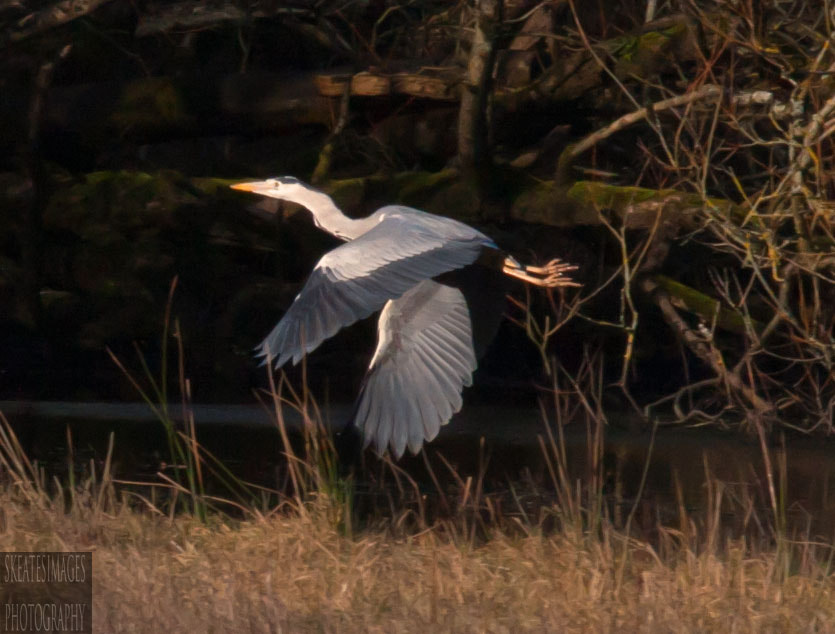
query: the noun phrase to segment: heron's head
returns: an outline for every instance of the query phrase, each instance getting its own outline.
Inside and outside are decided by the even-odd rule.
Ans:
[[[317,226],[343,239],[347,239],[351,236],[350,229],[344,225],[352,223],[335,205],[330,196],[290,176],[283,176],[262,181],[241,183],[232,185],[233,189],[255,193],[265,196],[298,204],[304,207],[312,214],[314,222]]]
[[[232,189],[254,193],[273,198],[303,204],[309,199],[311,194],[321,194],[319,192],[308,185],[291,176],[284,176],[267,179],[262,181],[240,183],[231,185]]]

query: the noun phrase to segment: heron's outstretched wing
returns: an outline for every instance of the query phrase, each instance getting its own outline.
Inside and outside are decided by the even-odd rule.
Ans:
[[[382,209],[371,217],[383,218],[374,227],[356,239],[338,247],[321,258],[294,302],[260,346],[261,355],[273,359],[278,367],[292,359],[294,363],[342,328],[382,308],[387,301],[397,298],[423,280],[467,265],[475,261],[484,246],[493,246],[490,240],[478,231],[458,222],[394,207]]]
[[[424,442],[433,440],[440,429],[462,406],[461,389],[471,384],[471,376],[477,365],[473,344],[470,313],[461,290],[427,279],[398,298],[387,303],[380,316],[378,331],[378,345],[356,404],[354,422],[363,434],[366,446],[373,441],[378,451],[383,452],[388,446],[398,459],[407,447],[416,454]]]

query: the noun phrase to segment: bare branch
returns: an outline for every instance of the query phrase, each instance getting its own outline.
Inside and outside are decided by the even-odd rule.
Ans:
[[[722,91],[720,87],[715,85],[705,85],[695,91],[660,101],[647,107],[637,110],[625,115],[603,128],[587,136],[577,143],[566,148],[560,158],[561,163],[565,160],[570,160],[580,155],[598,143],[629,126],[648,118],[650,114],[685,105],[701,99],[717,99],[721,97]]]
[[[80,17],[86,16],[111,0],[65,0],[33,13],[18,22],[17,29],[11,31],[5,42],[0,42],[0,46],[17,43],[27,38],[44,32],[72,21]]]

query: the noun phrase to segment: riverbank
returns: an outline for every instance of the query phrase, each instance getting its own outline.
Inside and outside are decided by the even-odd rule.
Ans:
[[[333,524],[325,501],[307,506],[306,512],[285,512],[238,521],[213,516],[206,524],[189,517],[170,518],[121,504],[106,512],[78,502],[69,514],[51,505],[34,505],[7,488],[0,495],[2,518],[0,550],[93,550],[94,631],[156,632],[163,625],[168,631],[412,632],[439,631],[474,632],[568,631],[598,632],[621,631],[673,632],[829,631],[835,621],[835,583],[825,564],[827,547],[810,543],[757,551],[743,541],[724,541],[720,534],[704,535],[694,547],[656,548],[605,527],[593,534],[567,527],[547,534],[536,526],[517,526],[515,530],[492,529],[486,539],[475,542],[451,525],[437,525],[415,535],[398,534],[395,529],[372,529],[350,536]],[[677,545],[683,536],[667,530],[667,543]]]

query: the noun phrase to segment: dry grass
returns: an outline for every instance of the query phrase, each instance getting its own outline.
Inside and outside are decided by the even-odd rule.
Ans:
[[[327,511],[310,505],[308,514],[286,513],[240,521],[212,516],[207,524],[192,518],[171,519],[116,503],[111,513],[97,509],[93,500],[78,499],[69,514],[49,503],[35,503],[9,488],[1,493],[0,550],[94,550],[94,622],[97,631],[245,631],[401,632],[637,631],[662,632],[835,631],[834,580],[810,557],[795,559],[791,571],[778,551],[753,554],[743,543],[725,543],[722,556],[682,549],[661,559],[649,545],[626,540],[607,528],[593,538],[570,529],[547,536],[532,528],[515,534],[498,530],[479,546],[456,537],[455,531],[436,529],[410,536],[396,536],[384,529],[347,537],[334,528]]]
[[[678,530],[657,526],[650,543],[613,527],[602,510],[602,413],[587,406],[594,470],[581,488],[568,476],[562,435],[543,441],[543,450],[550,458],[556,504],[521,519],[485,511],[489,504],[469,478],[448,505],[459,509],[444,520],[430,521],[420,510],[394,499],[389,513],[368,520],[378,528],[350,529],[350,487],[335,474],[332,449],[321,443],[321,426],[310,422],[303,455],[296,456],[286,441],[293,486],[278,507],[269,512],[238,504],[241,520],[211,509],[212,498],[199,487],[186,487],[161,474],[167,495],[140,497],[134,487],[115,482],[111,473],[112,444],[101,469],[92,466],[84,482],[47,482],[42,470],[27,458],[11,427],[0,413],[0,551],[93,550],[93,621],[96,632],[307,632],[746,632],[835,631],[835,577],[830,572],[833,549],[829,543],[789,542],[778,520],[772,541],[724,538],[721,516],[736,510],[750,514],[751,503],[728,506],[719,483],[711,483],[704,522],[689,517],[681,505]],[[185,436],[192,465],[209,464],[193,437]],[[278,393],[274,388],[277,427],[286,439]]]

